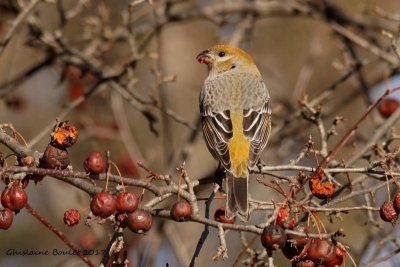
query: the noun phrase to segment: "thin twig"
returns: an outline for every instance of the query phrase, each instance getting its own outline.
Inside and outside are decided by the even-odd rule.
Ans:
[[[48,222],[44,217],[37,213],[37,211],[32,208],[29,203],[26,203],[26,207],[25,205],[26,210],[40,222],[47,228],[56,235],[69,247],[89,266],[91,267],[95,267],[96,265],[90,261],[87,257],[83,255],[82,251],[77,248],[68,238],[63,232],[59,230]]]
[[[12,23],[9,29],[4,36],[2,40],[0,40],[0,55],[1,55],[7,45],[17,30],[21,25],[27,17],[34,9],[39,2],[41,2],[41,0],[31,0],[28,5],[25,6],[21,12],[17,17]]]

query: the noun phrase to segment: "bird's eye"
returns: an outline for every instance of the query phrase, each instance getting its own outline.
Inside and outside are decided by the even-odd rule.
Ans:
[[[220,57],[224,57],[225,56],[225,52],[222,51],[218,53],[219,58]]]

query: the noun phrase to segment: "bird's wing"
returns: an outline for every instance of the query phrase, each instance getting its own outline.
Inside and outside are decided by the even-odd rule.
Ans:
[[[243,111],[243,131],[245,136],[250,142],[249,168],[255,165],[259,159],[262,152],[265,148],[267,144],[271,129],[271,110],[269,98],[268,94],[267,94],[263,105],[258,107],[254,107],[247,109]],[[264,87],[264,90],[266,90],[264,82],[260,82],[259,86]]]
[[[230,118],[230,114],[229,110],[228,110],[217,113],[207,111],[202,114],[202,121],[203,131],[206,141],[207,146],[214,157],[220,161],[224,168],[229,170],[231,166],[230,158],[229,154],[228,145],[229,139],[232,138],[232,124]]]

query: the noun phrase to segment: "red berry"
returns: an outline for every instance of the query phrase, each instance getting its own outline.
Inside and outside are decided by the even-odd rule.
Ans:
[[[289,210],[287,208],[281,207],[280,207],[278,212],[276,220],[276,224],[283,226],[290,214]]]
[[[128,212],[132,212],[136,210],[138,206],[139,202],[138,198],[135,194],[128,192],[121,192],[117,195],[116,204],[116,209],[119,211]]]
[[[236,217],[235,216],[229,217],[231,218],[226,217],[226,207],[221,207],[217,209],[214,214],[214,220],[223,223],[230,224],[234,224],[235,222]]]
[[[192,209],[190,204],[186,201],[185,200],[181,200],[181,201],[176,202],[172,207],[170,212],[171,216],[175,221],[179,221],[180,222],[184,221],[190,217],[192,213]]]
[[[394,208],[397,214],[399,214],[400,212],[400,192],[398,192],[395,197],[393,201]]]
[[[113,214],[115,212],[116,208],[116,201],[113,195],[107,192],[101,192],[95,195],[94,195],[91,201],[90,206],[92,213],[96,216],[103,217],[101,218],[106,218]]]
[[[282,247],[282,252],[285,257],[289,259],[293,259],[293,258],[301,253],[301,249],[300,251],[297,246],[296,246],[291,242],[288,240],[285,244],[283,248]]]
[[[343,261],[343,255],[344,253],[342,249],[332,243],[331,241],[317,238],[312,238],[309,244],[308,251],[307,249],[308,258],[314,262],[315,264],[320,265],[326,267],[332,267],[341,265]]]
[[[12,185],[8,187],[2,192],[1,197],[1,202],[3,206],[3,207],[8,208],[12,210],[17,212],[25,206],[27,202],[27,195],[25,191],[17,184],[19,183],[13,183]]]
[[[74,209],[71,209],[64,212],[64,222],[67,226],[71,227],[78,224],[81,218],[81,216],[78,210]]]
[[[49,144],[44,152],[43,156],[41,159],[41,166],[42,164],[45,168],[54,169],[65,169],[69,165],[70,161],[69,155],[67,150],[64,148],[60,148],[53,146]]]
[[[105,161],[103,157],[100,152],[98,152],[94,151],[96,152],[91,152],[85,160],[84,163],[84,167],[86,171],[92,174],[96,175],[104,172],[105,170]]]
[[[344,252],[340,247],[336,245],[334,248],[334,251],[330,254],[328,256],[325,260],[324,266],[326,267],[330,267],[339,266],[343,263],[344,257]]]
[[[13,221],[13,213],[10,209],[6,208],[2,210],[0,210],[0,229],[4,229],[4,230],[8,229],[11,225]]]
[[[316,238],[312,238],[309,245],[307,252],[309,258],[315,263],[320,264],[325,261],[325,258],[333,251],[334,247],[333,243],[330,241],[323,239]]]
[[[380,210],[380,215],[381,219],[387,222],[392,222],[392,223],[396,221],[398,215],[397,214],[394,205],[395,204],[391,201],[386,201],[381,205]]]
[[[138,209],[138,210],[128,214],[128,219],[127,223],[130,230],[136,233],[143,233],[149,231],[152,226],[152,215],[147,212],[143,210]]]
[[[285,244],[287,240],[287,236],[283,228],[279,225],[273,225],[271,224],[264,228],[263,232],[261,236],[261,240],[262,244],[266,249],[271,250],[276,250],[282,248]]]
[[[297,256],[302,252],[304,247],[307,243],[309,238],[292,234],[287,234],[287,239],[288,239],[285,245],[282,249],[283,254],[289,259],[291,259],[296,256]],[[307,226],[300,224],[294,228],[294,231],[302,233],[309,233],[309,230]]]
[[[306,237],[293,234],[288,234],[288,239],[292,241],[292,243],[296,245],[298,247],[304,247],[307,243],[309,239]],[[298,224],[293,230],[300,233],[306,233],[306,234],[310,233],[310,229],[305,225],[301,224]]]
[[[396,99],[390,98],[386,98],[382,100],[378,107],[379,113],[380,113],[382,117],[387,118],[391,116],[397,109],[399,107],[399,103]]]

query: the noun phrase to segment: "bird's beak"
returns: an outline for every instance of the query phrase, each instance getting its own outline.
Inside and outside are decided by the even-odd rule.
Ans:
[[[204,50],[206,51],[203,51],[199,54],[198,54],[196,58],[199,63],[201,64],[205,63],[203,64],[210,64],[212,59],[211,56],[209,52],[211,51],[207,50]]]

